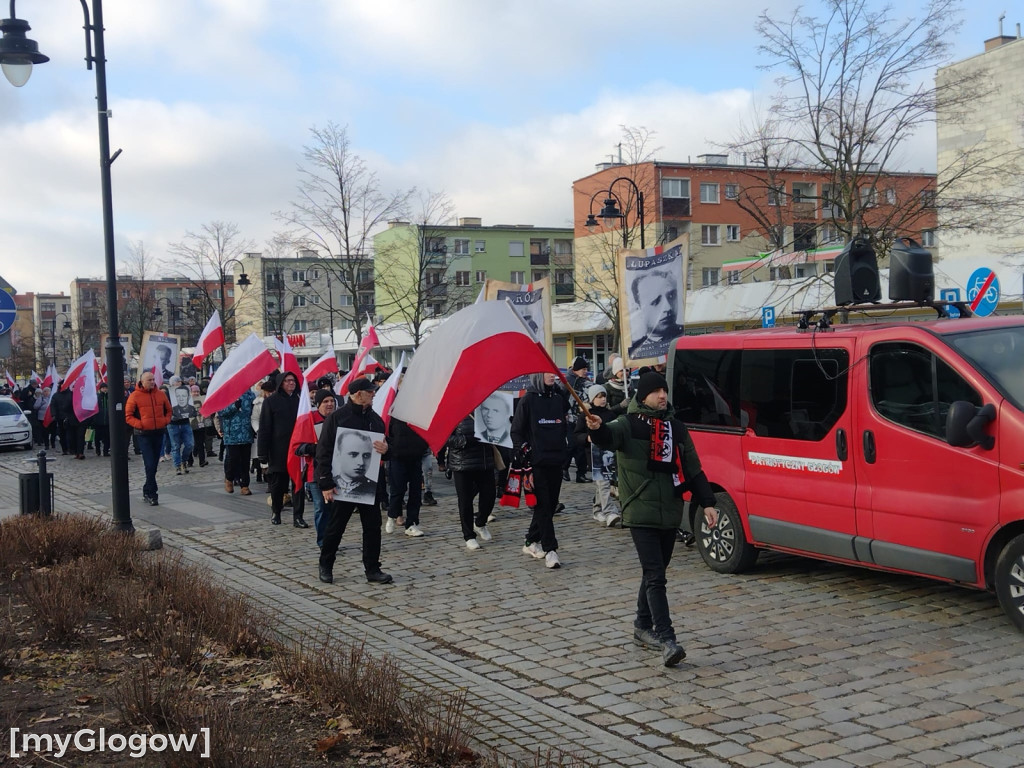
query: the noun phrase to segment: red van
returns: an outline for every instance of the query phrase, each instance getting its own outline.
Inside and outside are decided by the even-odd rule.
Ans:
[[[1024,631],[1024,317],[999,317],[740,331],[678,338],[667,362],[672,404],[691,430],[705,470],[718,495],[721,518],[713,530],[692,512],[690,521],[702,558],[715,572],[736,573],[752,565],[763,548],[850,564],[917,575],[994,591],[1011,622]]]

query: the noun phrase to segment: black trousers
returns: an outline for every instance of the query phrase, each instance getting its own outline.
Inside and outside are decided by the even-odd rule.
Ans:
[[[251,460],[252,443],[225,446],[225,454],[224,469],[225,479],[238,484],[243,488],[248,488],[250,483],[250,476],[249,471]]]
[[[108,424],[104,424],[94,426],[95,431],[94,446],[98,455],[101,453],[105,454],[109,453],[110,448],[109,429]]]
[[[568,454],[562,469],[568,471],[572,462],[575,461],[577,477],[584,476],[589,472],[590,466],[589,458],[590,458],[589,444],[585,441],[579,441],[576,436],[575,432],[570,432],[567,436],[567,444]],[[584,418],[581,414],[578,418]]]
[[[675,640],[675,634],[670,617],[666,586],[666,570],[672,556],[676,540],[676,531],[672,529],[664,529],[633,527],[629,528],[637,552],[643,574],[638,594],[635,627],[651,630],[661,640]]]
[[[367,574],[382,570],[380,561],[382,514],[379,505],[360,505],[347,502],[333,501],[325,504],[324,514],[328,516],[318,564],[329,571],[333,569],[338,548],[348,523],[353,513],[358,513],[362,528],[362,558],[364,569]]]
[[[484,527],[494,506],[496,492],[493,468],[467,471],[452,471],[453,479],[457,495],[458,506],[463,536],[466,541],[477,537],[472,526]],[[474,498],[479,495],[479,508],[474,516]]]
[[[544,552],[557,551],[558,545],[553,523],[554,512],[558,502],[562,480],[562,468],[556,464],[552,466],[533,466],[534,489],[537,501],[526,537],[526,543],[539,542]]]
[[[268,488],[271,498],[271,505],[272,513],[276,516],[280,515],[284,506],[284,496],[288,493],[290,485],[290,479],[287,472],[267,472],[266,477],[268,484]]]

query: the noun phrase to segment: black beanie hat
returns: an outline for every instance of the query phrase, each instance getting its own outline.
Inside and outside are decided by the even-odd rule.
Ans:
[[[319,389],[315,391],[314,402],[315,407],[319,407],[322,402],[330,398],[332,399],[336,396],[333,391],[329,389]]]
[[[589,363],[585,358],[581,356],[577,356],[574,360],[570,369],[573,371],[583,369],[589,369],[590,367]]]
[[[665,377],[661,374],[655,371],[649,371],[639,377],[639,379],[636,396],[637,402],[641,403],[653,392],[660,389],[668,389]]]

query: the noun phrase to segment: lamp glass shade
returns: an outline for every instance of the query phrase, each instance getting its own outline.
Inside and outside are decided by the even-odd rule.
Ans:
[[[0,65],[4,75],[11,84],[16,87],[21,87],[25,85],[31,76],[32,70],[32,61],[27,58],[24,57],[20,58],[6,58]]]
[[[587,229],[592,231],[596,229],[598,225],[598,223],[594,215],[595,214],[590,213],[587,218],[584,225]]]
[[[241,273],[237,282],[237,285],[244,288],[250,285],[250,282],[246,273]]]

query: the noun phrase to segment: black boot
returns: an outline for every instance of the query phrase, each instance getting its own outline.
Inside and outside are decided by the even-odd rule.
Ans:
[[[281,518],[280,513],[275,513],[277,514],[274,514],[271,521],[273,525],[280,525],[281,523]]]
[[[296,528],[309,528],[309,526],[302,517],[295,517],[293,520],[293,526]]]
[[[320,564],[319,569],[319,580],[324,583],[330,584],[333,583],[333,577],[332,570]]]
[[[568,469],[563,469],[562,478],[563,482],[570,482],[571,480],[570,475]]]

